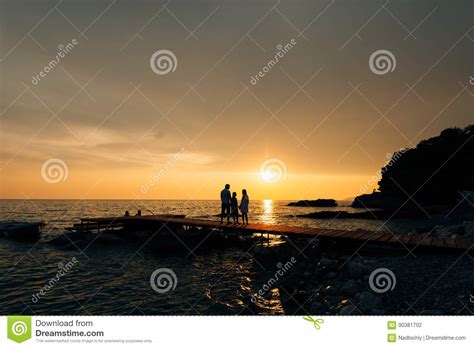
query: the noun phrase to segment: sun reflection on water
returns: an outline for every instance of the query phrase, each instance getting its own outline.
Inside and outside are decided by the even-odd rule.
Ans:
[[[263,213],[261,217],[262,222],[270,224],[274,224],[276,221],[274,215],[273,204],[273,200],[264,200],[262,201],[263,207]]]

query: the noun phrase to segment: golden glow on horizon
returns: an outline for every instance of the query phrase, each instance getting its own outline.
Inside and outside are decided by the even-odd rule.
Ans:
[[[371,179],[373,175],[334,175],[288,174],[285,179],[275,183],[267,183],[261,176],[259,172],[219,172],[193,171],[188,168],[180,168],[181,163],[177,163],[174,167],[170,168],[168,172],[156,176],[156,180],[152,180],[159,170],[144,170],[143,168],[115,169],[91,170],[75,166],[69,166],[69,172],[66,180],[55,184],[48,183],[41,178],[40,171],[41,165],[34,171],[17,169],[17,175],[6,175],[2,176],[0,197],[8,199],[24,199],[28,197],[32,199],[134,199],[143,200],[166,199],[192,200],[201,199],[219,199],[219,193],[225,183],[230,183],[232,192],[237,192],[240,198],[242,188],[247,190],[252,200],[266,200],[268,206],[264,209],[271,209],[271,200],[292,200],[325,198],[346,199],[362,193],[360,188],[365,188],[367,182]],[[373,187],[366,187],[366,192],[372,192]]]

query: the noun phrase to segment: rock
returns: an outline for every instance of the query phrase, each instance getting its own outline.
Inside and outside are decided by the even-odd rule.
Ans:
[[[440,238],[448,237],[449,235],[449,231],[445,228],[442,226],[436,226],[433,230],[432,234],[436,236],[437,237],[442,237]]]
[[[464,236],[465,238],[474,239],[474,221],[464,221],[462,225],[462,229],[464,232]]]
[[[453,235],[458,233],[462,226],[458,225],[437,225],[433,228],[432,233],[432,235],[434,235],[438,237],[447,238],[452,236]]]
[[[315,276],[320,279],[322,279],[328,272],[327,268],[323,267],[324,268],[318,268],[315,273]]]
[[[288,206],[309,207],[335,207],[337,206],[337,202],[333,199],[318,199],[316,200],[301,200],[296,202],[292,202],[288,204]]]
[[[320,265],[329,268],[334,266],[335,265],[335,261],[330,259],[326,257],[322,257],[319,262]]]
[[[380,192],[374,192],[370,194],[363,194],[359,196],[355,197],[354,201],[353,201],[351,206],[355,208],[383,208],[383,203],[382,205],[383,200],[382,193]]]
[[[328,305],[324,302],[312,302],[310,310],[311,310],[311,314],[318,314],[325,313],[328,309]]]
[[[335,288],[333,286],[329,285],[328,286],[321,290],[321,293],[331,296],[333,296],[337,294],[337,292]]]
[[[349,306],[344,306],[339,312],[338,314],[341,315],[362,315],[362,313],[356,306],[352,305],[347,305]]]
[[[327,279],[333,279],[337,277],[337,273],[335,272],[328,272],[325,277]]]
[[[361,294],[359,307],[363,310],[366,311],[371,311],[377,309],[381,306],[382,302],[380,298],[373,294],[369,292],[364,292]]]
[[[349,305],[349,301],[348,299],[345,299],[341,300],[340,304],[343,306],[345,306]]]
[[[358,290],[358,289],[354,280],[349,280],[341,289],[341,293],[344,295],[352,296],[356,294]]]
[[[359,263],[355,262],[351,262],[349,265],[349,272],[351,277],[354,278],[359,278],[364,275],[364,270],[363,266]]]

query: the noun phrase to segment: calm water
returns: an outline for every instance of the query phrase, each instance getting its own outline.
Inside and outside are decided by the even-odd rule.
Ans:
[[[268,301],[250,305],[250,297],[262,286],[262,274],[243,249],[232,249],[212,251],[192,257],[165,255],[134,245],[107,246],[94,245],[84,251],[66,249],[47,243],[48,239],[61,234],[63,228],[85,217],[118,216],[129,210],[132,214],[140,208],[144,215],[151,211],[156,214],[185,214],[190,217],[211,218],[219,212],[219,203],[215,201],[163,201],[37,200],[33,201],[1,200],[0,205],[0,220],[48,221],[48,228],[43,239],[36,244],[24,244],[0,238],[0,314],[24,313],[41,314],[159,314],[268,314],[284,312],[276,288]],[[317,208],[286,207],[286,201],[251,201],[250,216],[251,222],[258,222],[315,227],[378,230],[384,222],[360,220],[314,220],[291,217],[292,215],[322,210]],[[164,294],[158,294],[152,290],[149,283],[152,272],[159,268],[172,268],[177,275],[178,284],[175,290]],[[40,291],[57,273],[59,264],[65,264],[75,256],[79,261],[38,301],[32,303],[32,296]],[[400,220],[390,222],[387,226],[391,231],[408,232],[421,223]],[[356,210],[348,207],[326,208],[326,210]],[[340,205],[347,205],[351,202],[339,202]]]

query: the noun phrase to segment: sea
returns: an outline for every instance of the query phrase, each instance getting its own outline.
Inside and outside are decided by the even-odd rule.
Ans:
[[[40,241],[27,243],[0,238],[0,315],[14,314],[35,315],[183,315],[285,314],[276,288],[270,299],[249,305],[252,297],[262,286],[262,274],[246,250],[232,247],[184,256],[158,252],[139,245],[94,245],[84,250],[77,248],[62,248],[48,242],[56,237],[62,235],[65,227],[71,226],[82,218],[121,216],[128,210],[132,216],[140,209],[143,215],[156,214],[183,214],[190,218],[217,219],[216,214],[220,213],[220,202],[211,200],[182,201],[178,200],[0,200],[0,221],[44,221],[48,224]],[[338,201],[338,207],[323,208],[297,207],[288,206],[289,201],[251,200],[248,221],[270,224],[355,230],[388,231],[399,233],[408,233],[415,229],[430,229],[427,220],[405,220],[399,219],[386,221],[352,219],[337,219],[319,220],[296,217],[296,215],[325,210],[362,211],[350,206],[351,201]],[[172,270],[173,289],[163,293],[157,292],[151,285],[152,274],[157,270]]]

